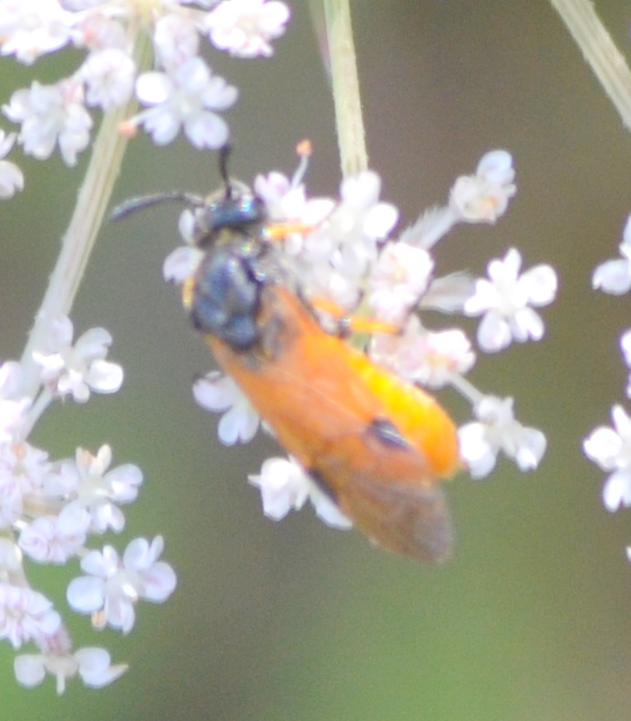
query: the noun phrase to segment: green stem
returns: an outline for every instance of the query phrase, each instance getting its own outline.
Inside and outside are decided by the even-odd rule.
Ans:
[[[550,0],[552,5],[560,15],[574,39],[581,49],[586,60],[621,116],[625,126],[631,130],[631,72],[624,58],[616,47],[611,37],[596,14],[592,3],[588,0]]]
[[[61,251],[52,274],[22,358],[22,365],[24,372],[24,393],[33,397],[38,384],[37,370],[31,353],[42,346],[49,329],[51,318],[69,314],[83,276],[107,207],[115,181],[119,173],[127,141],[118,131],[119,124],[128,113],[128,107],[105,115],[92,151],[91,159],[82,185],[79,191],[76,205],[70,223],[62,240]]]
[[[349,0],[324,0],[324,5],[332,81],[332,89],[335,106],[336,123],[342,173],[345,178],[368,168],[368,160],[366,148],[356,56],[353,37]]]
[[[92,149],[92,154],[69,225],[62,239],[61,250],[33,326],[21,360],[23,371],[23,393],[31,397],[36,395],[39,384],[39,372],[32,355],[34,350],[42,348],[50,331],[50,320],[61,315],[69,315],[109,203],[114,185],[119,174],[128,139],[119,132],[120,122],[134,112],[136,104],[135,98],[126,106],[105,114]],[[138,65],[142,66],[146,50],[144,42],[139,42],[137,50]]]

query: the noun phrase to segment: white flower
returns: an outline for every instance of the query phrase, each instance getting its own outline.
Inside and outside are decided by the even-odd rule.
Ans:
[[[14,361],[8,361],[0,364],[0,445],[21,440],[21,433],[27,425],[28,415],[27,413],[31,405],[31,400],[25,396],[21,396],[23,374],[21,365]]]
[[[56,679],[56,689],[58,696],[64,693],[67,679],[79,675],[86,686],[94,688],[101,688],[113,682],[129,669],[127,664],[110,665],[111,656],[105,649],[94,647],[85,647],[71,654],[71,650],[51,650],[46,653],[38,654],[27,654],[16,656],[14,663],[14,670],[17,681],[24,686],[31,688],[41,684],[47,672]]]
[[[211,41],[217,48],[229,51],[232,56],[247,58],[263,56],[267,57],[273,55],[273,49],[269,42],[281,36],[285,31],[285,26],[289,19],[290,13],[286,3],[274,0],[223,0],[206,18],[205,25],[209,32]]]
[[[270,458],[263,463],[260,474],[248,476],[249,482],[260,489],[263,505],[263,510],[265,515],[275,521],[281,520],[292,510],[299,510],[308,498],[312,502],[318,517],[330,526],[347,529],[353,524],[340,510],[337,506],[314,482],[294,459],[276,458]]]
[[[118,365],[104,360],[109,346],[113,342],[110,335],[104,328],[93,328],[84,333],[72,347],[73,327],[69,318],[63,316],[51,322],[48,352],[34,352],[33,357],[41,367],[41,380],[54,394],[60,397],[71,395],[76,402],[86,402],[89,398],[91,390],[100,393],[113,393],[119,389],[123,380],[123,369]]]
[[[193,394],[197,403],[205,409],[215,412],[225,412],[221,418],[218,427],[218,436],[221,442],[226,445],[233,445],[238,442],[247,443],[255,436],[260,424],[260,417],[233,379],[216,371],[209,373],[195,382],[193,388]]]
[[[595,270],[592,279],[592,285],[594,289],[600,289],[607,293],[614,295],[622,295],[628,292],[631,288],[631,215],[629,215],[623,233],[623,239],[619,247],[621,258],[607,261],[598,266]]]
[[[83,91],[79,82],[71,80],[64,80],[55,85],[46,86],[34,81],[29,89],[21,89],[13,93],[9,104],[3,106],[4,115],[14,122],[21,123],[19,139],[25,153],[41,160],[48,159],[58,143],[64,162],[70,166],[75,165],[78,153],[86,148],[89,142],[92,120],[84,106]]]
[[[544,327],[542,319],[530,306],[540,306],[549,304],[555,297],[557,286],[556,274],[549,265],[539,265],[520,275],[521,256],[518,250],[511,248],[507,252],[503,260],[492,260],[488,266],[489,280],[482,279],[476,280],[475,293],[464,305],[465,314],[472,316],[484,315],[478,329],[478,341],[481,348],[488,352],[496,352],[508,346],[512,340],[523,342],[529,339],[538,340],[543,337]]]
[[[379,201],[381,182],[379,175],[372,171],[363,171],[354,176],[347,177],[342,182],[340,188],[341,204],[336,208],[332,222],[340,234],[345,234],[350,237],[359,233],[371,238],[381,240],[387,236],[398,220],[398,211],[394,205]]]
[[[18,540],[18,544],[25,553],[34,560],[40,563],[63,564],[82,549],[85,542],[90,523],[90,515],[85,508],[76,503],[71,503],[64,507],[57,517],[51,516],[40,517],[23,527]]]
[[[17,165],[10,161],[2,160],[11,150],[17,136],[15,133],[6,134],[5,131],[0,129],[0,199],[7,199],[13,196],[17,191],[21,191],[24,186],[24,177],[22,171]]]
[[[73,18],[72,14],[63,10],[62,3],[55,1],[43,2],[39,0],[4,0],[0,5],[0,45],[2,55],[14,55],[18,61],[31,65],[40,55],[57,50],[65,45],[69,41]]]
[[[188,59],[197,55],[199,48],[199,35],[195,24],[191,18],[173,14],[169,14],[158,19],[156,23],[153,38],[153,44],[157,54],[164,67],[174,67],[180,65]]]
[[[631,370],[631,329],[627,329],[620,337],[620,345],[624,360],[627,368]],[[631,374],[630,374],[627,381],[627,385],[625,390],[628,397],[631,397]]]
[[[125,51],[117,48],[106,48],[90,54],[78,72],[78,76],[85,82],[87,88],[86,97],[88,105],[101,107],[104,111],[121,106],[127,102],[133,94],[136,68],[134,62]]]
[[[365,171],[344,179],[340,187],[341,200],[332,210],[325,222],[321,223],[305,241],[316,257],[318,250],[323,256],[328,254],[328,248],[338,248],[333,259],[335,266],[357,275],[364,272],[368,260],[373,261],[376,257],[376,241],[385,239],[398,220],[398,211],[393,205],[379,201],[381,182],[379,175],[372,171]]]
[[[413,306],[417,304],[427,288],[434,265],[432,258],[426,250],[401,242],[390,242],[383,247],[372,270],[371,289],[368,298],[378,318],[395,322],[403,318]]]
[[[136,499],[143,477],[141,470],[133,464],[125,464],[108,471],[112,458],[111,448],[107,445],[103,445],[95,456],[81,448],[77,449],[75,463],[63,463],[59,472],[50,478],[48,487],[51,491],[55,490],[49,483],[58,481],[59,490],[65,490],[65,494],[90,514],[92,530],[103,534],[109,527],[118,533],[123,529],[125,521],[123,513],[116,504],[130,503]]]
[[[24,442],[24,443],[0,445],[0,528],[6,528],[16,522],[22,514],[26,497],[39,492],[50,468],[47,453]]]
[[[192,276],[195,270],[205,256],[205,253],[197,248],[192,247],[188,246],[180,246],[170,253],[165,259],[163,265],[163,276],[166,281],[180,285]],[[192,217],[190,213],[186,217]]]
[[[72,36],[73,45],[79,48],[86,48],[91,52],[103,50],[107,48],[125,50],[129,48],[129,43],[125,26],[120,18],[110,17],[107,11],[103,13],[97,11],[91,14],[86,14],[81,11],[89,9],[89,6],[102,5],[102,0],[64,0],[65,7],[76,15],[77,22],[73,29]]]
[[[0,583],[0,639],[7,639],[16,650],[25,642],[33,640],[37,641],[53,634],[57,631],[61,623],[60,615],[52,608],[52,603],[41,594],[29,588],[16,586],[6,583]]]
[[[237,100],[237,90],[220,77],[212,75],[210,69],[200,57],[192,57],[174,68],[170,74],[155,71],[142,74],[136,81],[136,94],[141,103],[153,107],[140,113],[134,120],[135,124],[142,124],[151,135],[155,143],[162,145],[174,140],[182,126],[191,143],[198,149],[207,148],[216,149],[225,144],[228,138],[228,127],[224,120],[215,113],[230,108]]]
[[[300,276],[301,286],[307,296],[319,296],[333,301],[343,308],[351,307],[358,302],[358,280],[365,275],[377,260],[379,241],[385,239],[397,221],[398,211],[393,205],[379,201],[381,181],[378,175],[370,170],[343,180],[340,188],[341,202],[333,206],[332,211],[305,236],[300,250],[301,272]],[[326,203],[308,204],[319,213],[328,208]]]
[[[474,409],[475,414],[479,421],[467,424],[459,429],[458,434],[461,454],[472,476],[477,479],[485,476],[494,468],[499,450],[503,450],[506,455],[515,460],[520,470],[524,471],[536,468],[545,452],[546,442],[544,434],[537,429],[525,427],[514,418],[512,397],[503,399],[487,396],[477,403]]]
[[[483,156],[478,165],[475,176],[462,176],[457,179],[451,191],[450,200],[450,206],[464,221],[493,223],[506,211],[509,199],[515,194],[516,188],[513,182],[515,173],[512,164],[512,158],[510,154],[502,149],[489,152]]]
[[[417,317],[412,315],[406,326],[402,335],[380,334],[374,337],[371,349],[371,357],[379,363],[394,371],[398,375],[408,380],[433,388],[439,388],[449,383],[455,375],[465,375],[476,361],[470,343],[463,331],[456,329],[433,332],[423,329]]]
[[[306,226],[315,228],[325,220],[331,213],[335,206],[334,200],[327,198],[308,198],[303,184],[291,181],[284,175],[276,171],[256,176],[253,186],[255,194],[264,201],[268,215],[272,220],[281,221],[298,221]]]
[[[631,419],[621,406],[617,405],[612,408],[612,414],[613,427],[601,426],[595,429],[583,444],[585,454],[604,471],[611,472],[605,481],[603,489],[603,502],[606,508],[611,512],[618,510],[622,506],[631,507]]]
[[[156,603],[165,601],[175,588],[177,580],[172,569],[167,563],[158,561],[163,549],[163,538],[159,536],[150,543],[144,538],[135,539],[127,547],[121,560],[114,548],[108,545],[101,551],[91,551],[82,560],[80,568],[89,575],[72,580],[67,590],[67,600],[71,607],[80,613],[91,614],[93,625],[98,628],[108,624],[126,634],[130,632],[135,622],[134,605],[142,598]]]

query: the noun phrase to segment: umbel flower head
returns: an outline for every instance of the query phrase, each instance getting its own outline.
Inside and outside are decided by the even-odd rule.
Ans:
[[[461,459],[474,478],[482,478],[494,468],[500,450],[524,471],[538,467],[547,444],[543,432],[523,426],[515,417],[512,398],[499,398],[479,392],[466,378],[477,357],[464,330],[453,326],[438,330],[425,325],[425,309],[483,316],[477,333],[480,350],[496,353],[516,341],[540,340],[544,334],[543,320],[534,309],[552,302],[557,290],[556,273],[544,264],[521,272],[522,258],[518,249],[509,249],[503,258],[489,262],[489,279],[474,280],[461,272],[438,278],[434,273],[436,244],[457,222],[493,223],[504,213],[515,190],[511,157],[504,151],[493,151],[482,159],[475,174],[457,179],[448,205],[430,210],[397,238],[390,237],[399,215],[394,205],[380,200],[381,178],[369,170],[342,181],[339,200],[309,197],[300,171],[291,180],[277,172],[255,178],[253,191],[264,203],[271,221],[289,229],[280,242],[275,240],[275,252],[282,256],[282,264],[304,299],[314,299],[316,312],[328,303],[350,316],[360,307],[373,319],[397,329],[397,333],[379,332],[356,339],[373,359],[407,381],[435,388],[451,385],[470,401],[476,421],[462,425],[460,440]],[[326,524],[346,528],[351,524],[293,458],[266,460],[259,474],[249,475],[250,482],[260,489],[265,514],[276,521],[310,501]],[[223,414],[217,431],[221,442],[230,445],[252,439],[260,422],[250,402],[231,379],[215,371],[195,382],[194,397],[204,408]],[[164,262],[164,276],[171,281],[186,283],[205,254],[195,247],[193,212],[186,210],[181,221],[187,245],[174,251]],[[325,311],[319,315],[324,328],[332,322]]]
[[[230,132],[222,114],[236,103],[238,90],[214,72],[202,56],[205,43],[239,58],[269,57],[273,52],[272,41],[283,35],[290,15],[287,5],[279,0],[198,0],[179,2],[120,0],[116,2],[96,2],[92,0],[4,0],[0,5],[0,53],[29,66],[45,55],[71,47],[82,52],[82,60],[74,72],[52,84],[34,80],[29,86],[16,90],[1,110],[6,118],[21,127],[17,135],[0,133],[0,158],[7,154],[16,140],[26,154],[45,161],[58,148],[66,165],[75,166],[79,154],[88,147],[94,126],[93,109],[108,111],[125,106],[134,98],[145,108],[125,121],[124,128],[129,135],[142,127],[159,146],[171,142],[182,132],[196,148],[217,149],[227,141]],[[0,160],[0,197],[8,197],[23,187],[23,177],[15,164]],[[139,32],[150,38],[153,55],[152,70],[143,72],[136,60],[136,44]]]
[[[175,574],[161,558],[163,539],[131,541],[122,555],[110,544],[95,549],[92,538],[125,528],[123,506],[136,500],[144,475],[134,464],[112,465],[113,450],[105,444],[95,454],[74,444],[68,457],[56,458],[29,442],[31,431],[53,402],[87,403],[94,394],[113,394],[123,386],[123,368],[107,358],[113,339],[104,328],[92,328],[76,339],[72,322],[66,314],[74,287],[81,281],[82,264],[108,201],[105,178],[115,177],[117,152],[99,156],[96,143],[92,164],[99,182],[86,182],[70,226],[47,293],[22,360],[0,364],[0,579],[3,583],[0,606],[4,637],[17,649],[30,642],[38,652],[16,657],[15,676],[24,686],[36,686],[50,673],[60,694],[70,678],[77,677],[90,687],[105,686],[126,671],[126,664],[111,664],[108,651],[98,648],[75,649],[64,622],[45,595],[30,587],[27,572],[28,563],[63,565],[80,562],[85,575],[73,580],[67,596],[72,609],[89,616],[95,629],[108,625],[125,633],[132,631],[139,601],[165,601],[175,588]],[[65,165],[73,167],[92,142],[94,129],[100,126],[100,136],[115,124],[96,118],[99,111],[124,121],[119,128],[128,137],[144,129],[156,145],[165,145],[183,134],[196,149],[217,149],[230,137],[226,115],[238,98],[238,89],[213,71],[205,56],[206,45],[239,58],[269,57],[289,18],[288,6],[279,0],[114,0],[3,0],[0,4],[0,52],[7,67],[11,60],[34,68],[42,57],[70,48],[75,66],[69,74],[55,80],[33,77],[28,86],[15,88],[1,108],[4,119],[16,125],[14,133],[0,128],[0,199],[10,198],[25,187],[23,172],[8,156],[18,149],[37,160],[46,160],[58,151]],[[237,412],[235,424],[229,417],[224,423],[224,438],[244,439],[255,432],[259,421],[253,414],[245,430]],[[138,63],[148,50],[151,56],[145,65]]]
[[[75,649],[60,614],[46,596],[29,585],[25,562],[63,566],[81,559],[82,566],[89,571],[99,565],[89,561],[102,554],[116,560],[116,551],[108,544],[102,552],[89,548],[90,538],[110,530],[120,533],[126,522],[120,506],[136,500],[143,477],[139,468],[131,463],[111,468],[112,450],[104,445],[95,456],[80,448],[73,457],[53,460],[46,451],[27,441],[31,429],[51,403],[69,398],[81,403],[87,402],[92,392],[112,394],[121,387],[124,372],[119,365],[106,360],[111,337],[103,328],[90,329],[72,344],[73,326],[67,317],[52,318],[43,345],[32,352],[40,380],[34,395],[26,393],[23,364],[9,361],[0,366],[0,524],[3,534],[0,544],[0,636],[19,649],[29,642],[37,647],[38,653],[17,655],[14,668],[17,680],[27,687],[41,683],[48,672],[56,678],[58,694],[64,691],[67,680],[77,675],[87,686],[100,687],[112,682],[128,669],[125,664],[111,665],[109,652],[99,648]],[[105,622],[128,633],[133,625],[135,604],[142,598],[158,602],[165,601],[175,588],[175,576],[169,564],[157,560],[163,547],[160,537],[149,546],[142,538],[130,543],[117,576],[112,569],[108,587],[111,600],[101,604],[99,617],[93,617],[93,625],[100,628]],[[86,595],[78,579],[67,590],[77,612],[86,613]],[[115,600],[116,579],[126,578],[125,590],[134,587],[137,591],[123,603]],[[92,585],[91,603],[96,595]]]

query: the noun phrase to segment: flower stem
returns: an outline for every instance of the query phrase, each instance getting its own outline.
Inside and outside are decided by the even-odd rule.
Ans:
[[[61,250],[33,326],[21,360],[23,371],[23,394],[34,398],[39,384],[37,367],[33,360],[32,351],[42,348],[50,328],[50,319],[69,314],[77,293],[106,211],[115,182],[119,174],[128,139],[119,132],[119,126],[122,120],[132,114],[136,107],[136,100],[131,100],[127,105],[105,114],[93,146],[90,160],[69,225],[62,239]],[[146,54],[144,44],[138,43],[137,56],[140,65]]]
[[[626,127],[631,130],[631,72],[624,58],[616,47],[611,37],[598,17],[590,0],[550,0],[552,5],[560,15],[574,39],[581,49],[586,60],[621,116]]]
[[[342,173],[345,178],[368,168],[368,163],[363,122],[356,56],[353,37],[349,0],[324,0],[326,27],[332,82],[332,89],[335,106],[336,123]]]
[[[115,181],[118,175],[127,141],[118,131],[118,125],[128,112],[128,107],[105,115],[92,151],[91,159],[82,185],[79,191],[76,205],[70,223],[62,240],[62,247],[33,327],[21,361],[24,372],[24,393],[31,396],[35,393],[37,384],[36,368],[32,358],[32,351],[42,347],[42,341],[49,328],[51,319],[61,315],[68,315],[82,279],[108,204]]]

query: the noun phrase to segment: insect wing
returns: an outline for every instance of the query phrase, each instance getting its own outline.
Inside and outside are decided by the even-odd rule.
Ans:
[[[438,484],[438,475],[448,475],[455,467],[455,430],[449,418],[432,398],[397,379],[336,338],[325,333],[299,299],[285,287],[266,286],[259,322],[271,328],[266,348],[249,354],[238,353],[212,335],[206,338],[219,364],[233,377],[261,415],[270,424],[282,446],[300,462],[358,528],[386,548],[418,559],[439,561],[449,556],[453,534],[448,508]],[[448,451],[438,463],[426,453],[432,438],[446,435]],[[421,431],[431,425],[428,442]]]

